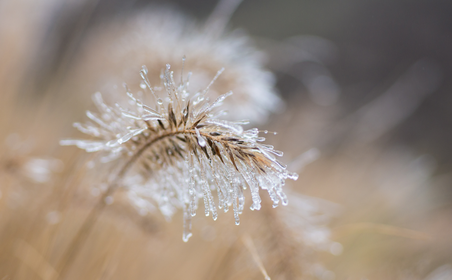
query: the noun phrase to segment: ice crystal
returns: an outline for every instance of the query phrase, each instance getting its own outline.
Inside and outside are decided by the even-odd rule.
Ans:
[[[280,202],[287,205],[287,198],[283,191],[286,178],[297,180],[298,175],[287,171],[285,166],[275,158],[283,153],[275,150],[272,146],[261,143],[266,139],[260,136],[257,128],[246,130],[241,126],[247,121],[234,122],[218,119],[222,112],[217,109],[232,92],[226,93],[211,101],[208,96],[209,88],[222,72],[222,69],[204,90],[191,94],[188,88],[189,81],[182,78],[179,84],[173,80],[173,73],[168,66],[161,78],[163,87],[159,88],[152,87],[147,76],[147,68],[143,66],[141,72],[145,93],[140,92],[134,95],[126,88],[129,101],[126,105],[117,104],[110,106],[105,103],[100,93],[96,93],[93,98],[99,112],[95,113],[88,111],[87,116],[91,121],[85,124],[75,123],[75,128],[99,140],[62,140],[61,145],[74,145],[89,152],[103,152],[102,162],[120,159],[130,166],[133,162],[133,167],[123,179],[124,186],[128,189],[129,197],[141,214],[153,208],[155,204],[168,220],[179,207],[184,210],[184,227],[183,240],[187,241],[191,234],[191,219],[196,213],[200,199],[203,200],[205,215],[217,220],[219,208],[226,212],[232,206],[236,223],[239,224],[239,215],[244,210],[245,200],[244,190],[250,188],[252,201],[251,210],[259,210],[261,206],[260,189],[267,190],[275,208]],[[143,102],[147,98],[149,102]]]

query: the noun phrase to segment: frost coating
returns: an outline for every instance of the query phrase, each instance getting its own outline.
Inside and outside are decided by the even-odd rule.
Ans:
[[[208,90],[221,72],[220,70],[206,90],[192,94],[188,91],[188,80],[182,80],[179,85],[174,82],[173,73],[168,66],[162,78],[163,89],[151,87],[147,75],[147,70],[144,66],[141,72],[146,93],[131,94],[126,86],[128,101],[111,107],[104,102],[100,93],[94,95],[93,100],[98,109],[98,113],[86,112],[90,122],[73,125],[82,132],[99,140],[62,140],[61,145],[74,145],[89,152],[103,152],[103,157],[100,161],[123,160],[126,164],[133,163],[133,167],[123,179],[123,184],[129,191],[129,197],[140,213],[151,211],[155,204],[167,219],[170,219],[177,209],[184,209],[184,227],[183,240],[187,241],[191,234],[191,217],[196,215],[200,199],[203,200],[205,215],[217,220],[219,208],[227,212],[232,205],[236,224],[239,224],[239,215],[244,210],[245,200],[244,190],[249,187],[252,199],[251,210],[259,210],[261,206],[260,189],[267,190],[275,208],[280,202],[287,205],[287,198],[282,189],[286,179],[296,179],[297,175],[286,170],[286,166],[279,162],[275,156],[282,156],[281,152],[274,150],[272,146],[261,144],[266,138],[260,137],[257,129],[244,130],[241,124],[247,122],[233,122],[217,119],[216,110],[230,93],[220,96],[211,103],[207,95]]]

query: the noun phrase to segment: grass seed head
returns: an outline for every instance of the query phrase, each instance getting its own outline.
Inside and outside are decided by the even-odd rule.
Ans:
[[[260,189],[267,190],[275,208],[279,203],[287,204],[287,198],[283,191],[286,178],[297,180],[298,175],[287,171],[285,166],[276,159],[283,154],[272,146],[261,143],[266,139],[259,135],[259,130],[255,128],[246,130],[242,127],[247,121],[230,121],[221,119],[222,112],[219,108],[224,100],[233,93],[229,91],[212,100],[209,99],[209,88],[224,70],[220,70],[210,84],[205,89],[192,94],[188,88],[189,79],[181,79],[180,83],[175,82],[169,64],[166,69],[161,77],[163,86],[159,88],[151,85],[147,76],[148,70],[143,66],[141,73],[144,93],[132,94],[125,85],[128,101],[111,106],[106,104],[99,92],[92,96],[99,112],[86,112],[90,121],[84,124],[77,123],[73,125],[84,133],[92,136],[96,140],[62,140],[61,145],[74,145],[89,152],[102,152],[101,161],[123,160],[129,166],[133,166],[122,179],[133,204],[143,213],[155,203],[168,220],[178,208],[182,208],[184,212],[184,231],[183,238],[186,242],[191,235],[191,217],[195,216],[201,197],[204,203],[204,213],[216,220],[218,215],[217,210],[222,208],[226,213],[232,205],[236,224],[239,224],[239,214],[243,211],[245,203],[244,189],[250,188],[252,200],[251,210],[259,210],[261,206]],[[216,192],[217,199],[213,199]]]

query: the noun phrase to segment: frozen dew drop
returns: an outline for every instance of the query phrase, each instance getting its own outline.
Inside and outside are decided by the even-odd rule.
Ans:
[[[157,101],[158,104],[161,105],[163,104],[163,100],[160,98],[158,98]]]
[[[207,146],[206,145],[206,142],[203,137],[199,137],[198,140],[199,145],[203,147]]]
[[[184,210],[183,217],[184,215],[183,221],[184,219],[183,226],[183,236],[182,238],[184,242],[188,242],[189,239],[192,235],[191,229],[192,225],[191,222],[191,214],[189,208],[185,208]],[[192,207],[190,206],[185,206],[188,207]]]
[[[287,204],[288,206],[288,200],[286,196],[285,195],[281,197],[282,205],[286,206]]]
[[[144,64],[142,67],[142,70],[141,70],[143,74],[147,75],[148,74],[148,70],[146,66]]]
[[[145,87],[147,87],[145,82],[142,81],[140,84],[140,88],[145,89],[147,88]]]
[[[288,173],[288,178],[293,180],[296,181],[299,177],[300,176],[296,173]]]
[[[196,127],[195,129],[198,140],[198,144],[202,147],[205,147],[206,145],[206,141],[200,134],[199,130]]]
[[[184,242],[188,242],[189,238],[193,235],[192,234],[191,232],[184,232],[183,235],[183,240]]]

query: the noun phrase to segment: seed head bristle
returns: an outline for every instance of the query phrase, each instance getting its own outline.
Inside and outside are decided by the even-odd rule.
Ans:
[[[252,200],[251,210],[259,210],[261,206],[260,189],[267,190],[275,208],[280,202],[284,205],[288,202],[282,188],[287,178],[297,180],[298,174],[287,172],[286,167],[275,158],[283,153],[275,150],[271,146],[260,143],[266,139],[259,136],[259,129],[243,130],[243,121],[233,122],[220,119],[215,115],[222,103],[232,92],[225,93],[211,103],[207,95],[208,89],[224,70],[220,70],[206,89],[193,95],[188,92],[188,81],[181,80],[181,84],[175,84],[169,64],[162,78],[164,89],[158,90],[150,85],[145,66],[140,73],[146,85],[145,90],[150,91],[155,103],[145,103],[145,95],[140,99],[126,89],[130,102],[112,107],[104,103],[100,93],[96,93],[93,99],[99,111],[98,115],[87,111],[87,116],[92,122],[73,125],[83,133],[93,136],[100,140],[62,140],[61,145],[74,145],[89,152],[103,152],[102,162],[118,159],[128,162],[133,161],[133,167],[123,179],[123,184],[127,188],[132,201],[142,214],[149,204],[142,200],[152,201],[156,204],[165,217],[170,218],[177,209],[184,208],[184,242],[191,236],[191,217],[195,216],[199,199],[203,198],[206,216],[212,215],[213,219],[218,218],[217,209],[223,208],[226,213],[232,205],[236,222],[239,225],[239,214],[243,212],[245,201],[244,190],[249,186]],[[216,191],[218,203],[213,198]]]

